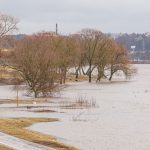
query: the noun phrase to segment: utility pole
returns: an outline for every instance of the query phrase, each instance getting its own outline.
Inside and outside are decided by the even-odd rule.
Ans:
[[[58,24],[56,22],[56,35],[58,35]]]
[[[143,51],[145,51],[145,42],[143,37],[142,48],[143,46]]]
[[[17,103],[17,108],[19,105],[19,86],[18,88],[19,85],[16,86],[17,90],[16,88],[17,92],[17,97],[16,95]]]

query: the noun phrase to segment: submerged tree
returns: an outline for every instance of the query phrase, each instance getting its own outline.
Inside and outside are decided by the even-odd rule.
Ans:
[[[111,81],[112,78],[114,74],[118,71],[122,71],[126,76],[126,77],[130,75],[131,75],[132,70],[130,66],[128,51],[128,50],[121,45],[117,44],[113,42],[114,43],[109,43],[111,44],[110,49],[111,47],[111,51],[110,55],[111,55],[109,62],[110,71],[110,75],[109,80]]]
[[[83,64],[84,60],[83,56],[83,52],[81,48],[80,41],[80,36],[76,34],[68,36],[67,45],[68,49],[70,49],[70,67],[74,68],[75,72],[75,74],[74,72],[75,76],[76,82],[79,76],[79,72],[81,75],[81,68]]]
[[[134,71],[131,68],[127,49],[105,36],[102,32],[96,30],[90,29],[84,29],[79,33],[75,35],[68,36],[64,36],[52,33],[40,33],[30,36],[28,36],[21,40],[16,43],[15,49],[10,52],[11,56],[5,56],[8,58],[7,65],[17,71],[22,79],[27,83],[30,92],[34,93],[35,98],[36,97],[41,95],[46,96],[55,90],[58,84],[56,83],[65,83],[67,72],[70,68],[75,68],[76,80],[82,67],[83,74],[88,76],[89,83],[92,81],[92,74],[94,69],[97,69],[97,81],[100,81],[102,77],[107,77],[104,70],[110,70],[109,80],[111,80],[114,74],[118,71],[123,71],[127,78],[132,75]],[[87,68],[86,73],[85,68]]]
[[[61,44],[58,49],[57,53],[58,59],[59,68],[60,76],[60,82],[61,84],[66,82],[66,78],[67,72],[70,67],[72,67],[72,62],[71,64],[72,60],[73,53],[75,46],[74,48],[74,43],[73,43],[74,41],[69,37],[63,36],[58,37],[62,39]]]
[[[21,77],[27,84],[29,88],[29,91],[34,93],[34,96],[37,97],[41,93],[44,97],[48,94],[52,91],[53,91],[56,86],[55,84],[56,78],[57,78],[55,53],[51,42],[52,35],[46,36],[43,34],[38,34],[31,36],[27,37],[21,41],[17,44],[15,50],[13,51],[13,55],[11,65],[12,68],[18,71]]]
[[[92,78],[92,73],[94,69],[97,66],[94,63],[96,55],[96,52],[98,48],[99,50],[99,45],[101,41],[103,38],[103,33],[99,31],[91,29],[83,29],[80,33],[80,39],[81,47],[83,51],[86,65],[88,66],[88,69],[86,73],[87,74],[89,78],[89,82],[91,82]]]
[[[99,48],[97,49],[95,62],[97,70],[97,82],[99,82],[103,77],[106,78],[105,71],[106,70],[108,65],[109,65],[109,57],[111,57],[110,54],[110,49],[109,44],[111,41],[111,40],[104,36],[100,43],[99,44]]]

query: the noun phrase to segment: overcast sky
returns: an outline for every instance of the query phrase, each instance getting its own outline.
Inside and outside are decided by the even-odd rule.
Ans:
[[[54,31],[56,22],[58,23],[59,28],[59,32],[64,34],[68,34],[76,32],[83,28],[94,28],[102,31],[103,32],[111,32],[115,33],[122,32],[126,32],[130,33],[135,32],[141,33],[150,31],[150,0],[0,0],[0,12],[14,16],[20,20],[18,25],[19,29],[19,33],[25,33],[29,34],[34,33],[40,31]]]

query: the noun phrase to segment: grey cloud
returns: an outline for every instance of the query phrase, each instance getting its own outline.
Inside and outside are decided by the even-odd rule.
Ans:
[[[105,32],[144,32],[149,31],[150,21],[149,22],[150,11],[149,7],[150,5],[150,1],[146,0],[0,0],[0,8],[1,12],[9,14],[14,16],[20,19],[19,27],[21,32],[30,33],[39,31],[44,30],[54,30],[55,23],[58,22],[59,24],[59,28],[60,32],[65,33],[69,33],[78,31],[81,28],[89,27],[94,28],[101,30]]]

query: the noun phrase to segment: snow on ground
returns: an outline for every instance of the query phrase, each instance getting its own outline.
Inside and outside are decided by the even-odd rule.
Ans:
[[[135,65],[138,69],[138,74],[130,81],[124,81],[124,80],[117,82],[96,84],[94,82],[90,84],[86,82],[72,83],[65,89],[60,93],[62,98],[72,101],[80,98],[84,98],[90,101],[94,100],[99,107],[88,109],[76,110],[62,110],[67,113],[37,113],[22,111],[22,113],[15,111],[15,116],[50,117],[56,117],[60,119],[60,122],[44,123],[39,123],[34,125],[30,127],[31,130],[40,131],[40,132],[56,136],[60,140],[66,143],[71,144],[81,149],[86,150],[149,150],[150,146],[150,65]],[[8,97],[9,98],[10,93],[4,94],[7,90],[0,86],[0,92],[1,98]],[[13,110],[11,115],[8,110],[8,113],[0,114],[0,117],[9,116],[13,117]]]

